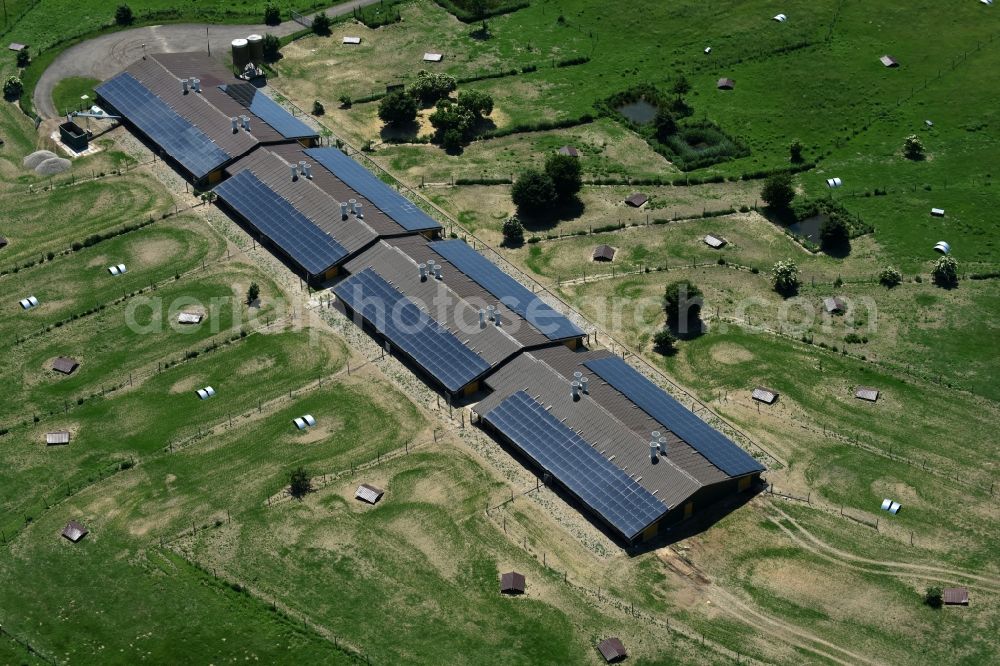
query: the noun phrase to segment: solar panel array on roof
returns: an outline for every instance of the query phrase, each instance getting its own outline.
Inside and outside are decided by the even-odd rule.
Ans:
[[[461,240],[448,240],[429,243],[429,247],[439,254],[508,307],[530,323],[550,340],[559,340],[583,336],[584,332],[526,288]]]
[[[113,106],[197,178],[201,178],[224,164],[232,157],[218,146],[203,132],[177,113],[130,74],[124,73],[98,86],[95,91]]]
[[[348,255],[347,250],[340,244],[294,208],[290,202],[280,196],[261,181],[250,170],[244,170],[218,186],[215,191],[222,200],[237,211],[312,275],[318,275]]]
[[[294,139],[317,136],[318,132],[293,116],[276,102],[251,84],[246,83],[220,85],[218,88],[262,120],[285,138]]]
[[[335,286],[334,293],[356,312],[366,318],[378,331],[410,356],[448,389],[453,392],[462,388],[490,369],[490,365],[478,354],[464,344],[452,333],[443,327],[398,290],[369,267]]]
[[[553,474],[562,484],[630,540],[667,511],[667,507],[664,503],[603,456],[588,443],[549,413],[544,407],[523,391],[517,391],[482,417],[546,470]]]
[[[418,231],[441,228],[440,224],[421,210],[415,204],[393,190],[360,164],[336,148],[314,148],[303,151],[308,155],[331,172],[351,188],[367,199],[407,231]]]
[[[718,431],[714,429],[621,359],[613,356],[584,362],[586,366],[607,383],[631,400],[659,423],[669,429],[695,449],[717,467],[730,476],[736,476],[765,470],[761,464]]]

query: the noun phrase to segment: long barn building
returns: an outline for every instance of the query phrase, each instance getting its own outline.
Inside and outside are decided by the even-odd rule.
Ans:
[[[450,402],[470,405],[479,425],[561,491],[621,543],[632,544],[656,538],[663,530],[719,499],[754,488],[765,467],[623,360],[605,351],[585,348],[586,332],[461,239],[441,240],[441,225],[341,150],[321,147],[318,133],[247,82],[238,79],[204,53],[148,55],[97,88],[98,101],[196,186],[214,185],[218,206],[294,271],[316,286],[329,286],[340,309]]]

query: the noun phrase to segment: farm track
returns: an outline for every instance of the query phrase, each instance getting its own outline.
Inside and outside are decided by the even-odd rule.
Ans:
[[[36,111],[42,118],[57,118],[60,114],[52,99],[52,93],[57,83],[67,77],[86,77],[104,81],[147,54],[199,51],[206,47],[206,28],[212,28],[208,44],[218,53],[225,53],[233,39],[245,37],[252,33],[270,33],[282,38],[302,29],[303,25],[288,19],[277,26],[247,25],[170,24],[148,26],[104,34],[71,47],[62,52],[43,73],[35,88],[32,99]],[[380,0],[353,0],[333,5],[325,10],[327,16],[336,17],[351,13],[358,8],[373,4]]]
[[[767,635],[774,636],[794,646],[813,653],[839,664],[876,664],[880,663],[832,643],[799,627],[775,618],[760,611],[717,585],[714,584],[707,588],[709,597],[718,608]]]
[[[772,503],[770,507],[780,518],[772,516],[768,518],[797,544],[804,549],[827,560],[849,568],[864,572],[904,578],[913,577],[945,583],[954,583],[954,579],[959,578],[996,593],[1000,593],[1000,578],[979,575],[961,570],[929,565],[924,565],[886,560],[876,560],[862,557],[840,550],[818,538],[807,530],[793,518]],[[797,532],[783,524],[782,520],[791,525]]]

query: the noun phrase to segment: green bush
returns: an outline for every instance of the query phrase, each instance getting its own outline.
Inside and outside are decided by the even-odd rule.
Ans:
[[[434,105],[438,100],[446,97],[457,88],[457,79],[451,75],[440,73],[432,73],[425,70],[419,70],[415,82],[406,88],[408,92],[426,106]]]
[[[557,197],[564,200],[570,199],[582,189],[582,180],[580,160],[574,157],[557,153],[552,153],[546,158],[545,167],[546,174],[551,178]]]
[[[788,208],[795,196],[795,192],[792,184],[790,175],[786,173],[780,173],[771,176],[765,181],[760,194],[762,200],[769,206],[775,209],[783,210]]]
[[[3,94],[5,99],[9,101],[14,101],[21,97],[24,87],[21,79],[15,76],[9,76],[5,81],[3,87]]]
[[[547,173],[534,169],[527,169],[519,175],[512,188],[512,199],[515,205],[523,211],[547,210],[557,199],[554,183]]]
[[[520,246],[524,241],[524,229],[522,224],[517,216],[511,216],[503,223],[502,231],[505,245],[512,247]]]
[[[262,41],[263,55],[266,62],[273,63],[280,59],[280,46],[281,48],[280,40],[277,36],[270,34],[265,34]]]
[[[269,26],[278,26],[281,22],[280,8],[270,4],[266,6],[264,13],[264,23]]]
[[[329,35],[331,31],[331,19],[324,11],[313,18],[311,29],[316,35],[323,36]]]
[[[939,257],[932,272],[935,283],[940,286],[948,288],[957,286],[958,282],[958,264],[956,259],[949,255]]]
[[[879,282],[888,288],[892,288],[898,285],[902,282],[902,275],[899,270],[892,266],[887,266],[880,271],[879,276]]]
[[[677,338],[673,335],[669,329],[665,328],[656,332],[653,337],[654,350],[667,356],[675,354],[677,350],[676,346]]]
[[[133,12],[127,4],[124,4],[117,7],[115,13],[115,22],[120,26],[126,26],[131,25],[134,21],[134,17]]]
[[[387,94],[381,101],[378,110],[378,117],[388,124],[404,125],[415,121],[418,109],[417,99],[413,95],[401,90]]]
[[[799,276],[797,265],[791,258],[786,260],[780,260],[774,264],[772,271],[773,287],[775,291],[782,295],[787,296],[793,295],[797,292],[800,285]]]
[[[683,333],[698,325],[704,300],[701,290],[693,283],[687,280],[680,280],[668,284],[664,293],[663,305],[669,327],[677,329]]]

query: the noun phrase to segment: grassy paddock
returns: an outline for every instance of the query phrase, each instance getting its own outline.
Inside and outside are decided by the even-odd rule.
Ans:
[[[14,362],[4,366],[2,373],[18,398],[4,402],[3,419],[7,426],[30,416],[62,412],[66,404],[128,382],[129,374],[155,370],[159,364],[181,360],[186,352],[199,350],[219,339],[231,336],[260,323],[258,319],[285,313],[278,310],[276,286],[259,274],[244,267],[226,266],[170,283],[154,292],[135,297],[69,323],[9,348],[8,353]],[[72,376],[64,377],[50,370],[51,361],[58,356],[71,356],[82,364]],[[260,285],[263,309],[247,311],[243,303],[246,288],[253,279]],[[205,320],[197,326],[181,327],[176,322],[178,311],[196,309],[205,313]]]
[[[340,342],[315,344],[308,331],[253,335],[165,370],[140,377],[135,387],[126,386],[120,391],[92,399],[44,423],[17,430],[5,436],[8,466],[3,471],[4,485],[12,491],[4,497],[6,516],[23,518],[26,511],[40,511],[39,503],[59,501],[60,495],[79,488],[85,481],[97,481],[98,471],[107,469],[115,461],[160,455],[169,448],[231,419],[256,413],[258,401],[270,401],[316,383],[317,377],[335,372],[347,356]],[[74,433],[71,445],[57,449],[45,449],[43,433],[54,428],[65,428]],[[208,401],[199,401],[194,390],[211,384],[219,393]]]
[[[192,217],[181,217],[149,226],[67,254],[61,254],[43,263],[0,277],[0,284],[7,293],[37,296],[41,304],[26,313],[18,307],[4,308],[0,315],[0,329],[17,337],[33,332],[101,304],[105,304],[168,279],[218,260],[224,249],[222,240],[211,234]],[[112,276],[106,268],[123,262],[129,271],[124,275]]]

